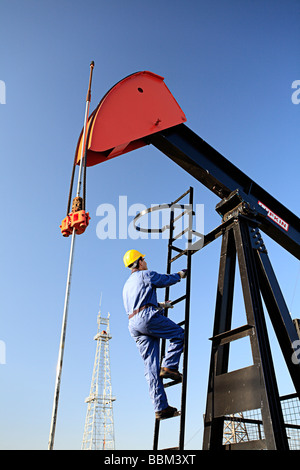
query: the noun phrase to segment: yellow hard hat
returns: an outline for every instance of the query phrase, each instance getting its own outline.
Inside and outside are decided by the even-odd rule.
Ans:
[[[138,251],[133,249],[132,250],[128,250],[125,254],[123,258],[124,263],[125,267],[127,267],[134,263],[136,261],[141,257],[142,257],[146,256],[142,254]]]

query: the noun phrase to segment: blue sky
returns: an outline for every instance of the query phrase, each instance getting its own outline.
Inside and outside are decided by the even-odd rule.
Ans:
[[[5,84],[5,104],[0,104],[1,140],[1,183],[3,207],[1,238],[1,298],[0,339],[6,346],[5,364],[1,364],[0,445],[2,449],[47,449],[70,244],[61,236],[59,226],[65,215],[74,153],[83,122],[90,61],[95,60],[91,109],[95,108],[104,94],[123,77],[140,70],[149,70],[164,77],[167,85],[185,113],[188,126],[298,216],[300,106],[292,103],[292,82],[300,79],[299,52],[300,31],[299,27],[300,3],[295,0],[278,1],[166,0],[147,2],[136,1],[2,0],[0,4],[1,79]],[[164,239],[99,239],[95,230],[101,218],[95,214],[100,204],[112,204],[119,215],[119,196],[127,196],[128,207],[138,203],[146,205],[171,202],[190,186],[194,187],[195,203],[204,204],[205,233],[219,224],[220,220],[214,208],[219,199],[153,147],[148,146],[89,169],[87,177],[87,208],[91,216],[90,227],[76,241],[67,333],[55,444],[55,449],[80,449],[87,406],[84,401],[89,393],[96,344],[93,337],[97,330],[97,317],[101,292],[103,316],[110,312],[111,330],[111,367],[113,391],[117,399],[114,405],[116,449],[151,449],[154,419],[141,360],[128,331],[121,293],[128,274],[122,263],[123,252],[132,247],[146,253],[149,268],[162,272],[166,269],[167,245]],[[201,449],[208,372],[216,290],[220,245],[220,239],[193,256],[190,353],[186,438],[186,449]],[[299,262],[264,235],[272,263],[293,318],[300,316]],[[281,394],[294,392],[271,329],[270,334]],[[171,419],[163,429],[162,447],[177,445],[177,431]],[[244,324],[243,301],[237,288],[235,303],[236,324]],[[178,407],[178,398],[175,391],[170,394],[170,404]],[[244,354],[239,351],[234,355],[234,364],[243,360]]]

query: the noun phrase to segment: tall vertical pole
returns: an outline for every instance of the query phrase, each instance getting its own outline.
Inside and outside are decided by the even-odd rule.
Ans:
[[[67,322],[69,299],[71,282],[71,278],[75,243],[75,228],[73,228],[70,250],[65,296],[61,334],[58,358],[56,373],[55,389],[54,396],[50,432],[48,446],[48,450],[53,450],[57,416],[58,405],[60,389],[62,368]],[[81,155],[77,188],[77,198],[80,194],[83,158],[85,149],[87,125],[91,98],[91,87],[94,62],[92,61],[90,65],[90,73],[88,90],[86,100],[83,135],[82,144]]]

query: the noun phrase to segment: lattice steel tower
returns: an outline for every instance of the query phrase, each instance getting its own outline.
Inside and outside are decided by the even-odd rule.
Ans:
[[[114,432],[113,409],[113,402],[115,399],[112,395],[111,375],[110,368],[109,341],[112,338],[109,333],[109,313],[107,318],[101,317],[101,307],[97,318],[98,330],[97,334],[94,338],[97,342],[93,373],[89,397],[85,401],[88,405],[86,417],[85,426],[81,450],[103,450],[114,449],[115,443]]]
[[[223,437],[223,445],[226,445],[239,443],[249,441],[249,437],[248,432],[246,425],[244,421],[244,417],[242,412],[230,415],[228,420],[225,420],[224,424]]]

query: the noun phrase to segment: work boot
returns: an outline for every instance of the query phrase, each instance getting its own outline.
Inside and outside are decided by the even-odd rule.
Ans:
[[[180,373],[176,370],[172,370],[168,368],[164,367],[162,367],[160,371],[160,377],[163,378],[169,378],[174,380],[178,380],[182,381],[182,374]]]
[[[178,410],[174,407],[169,406],[163,410],[155,412],[155,415],[156,419],[164,419],[172,417],[177,415],[178,414]]]

